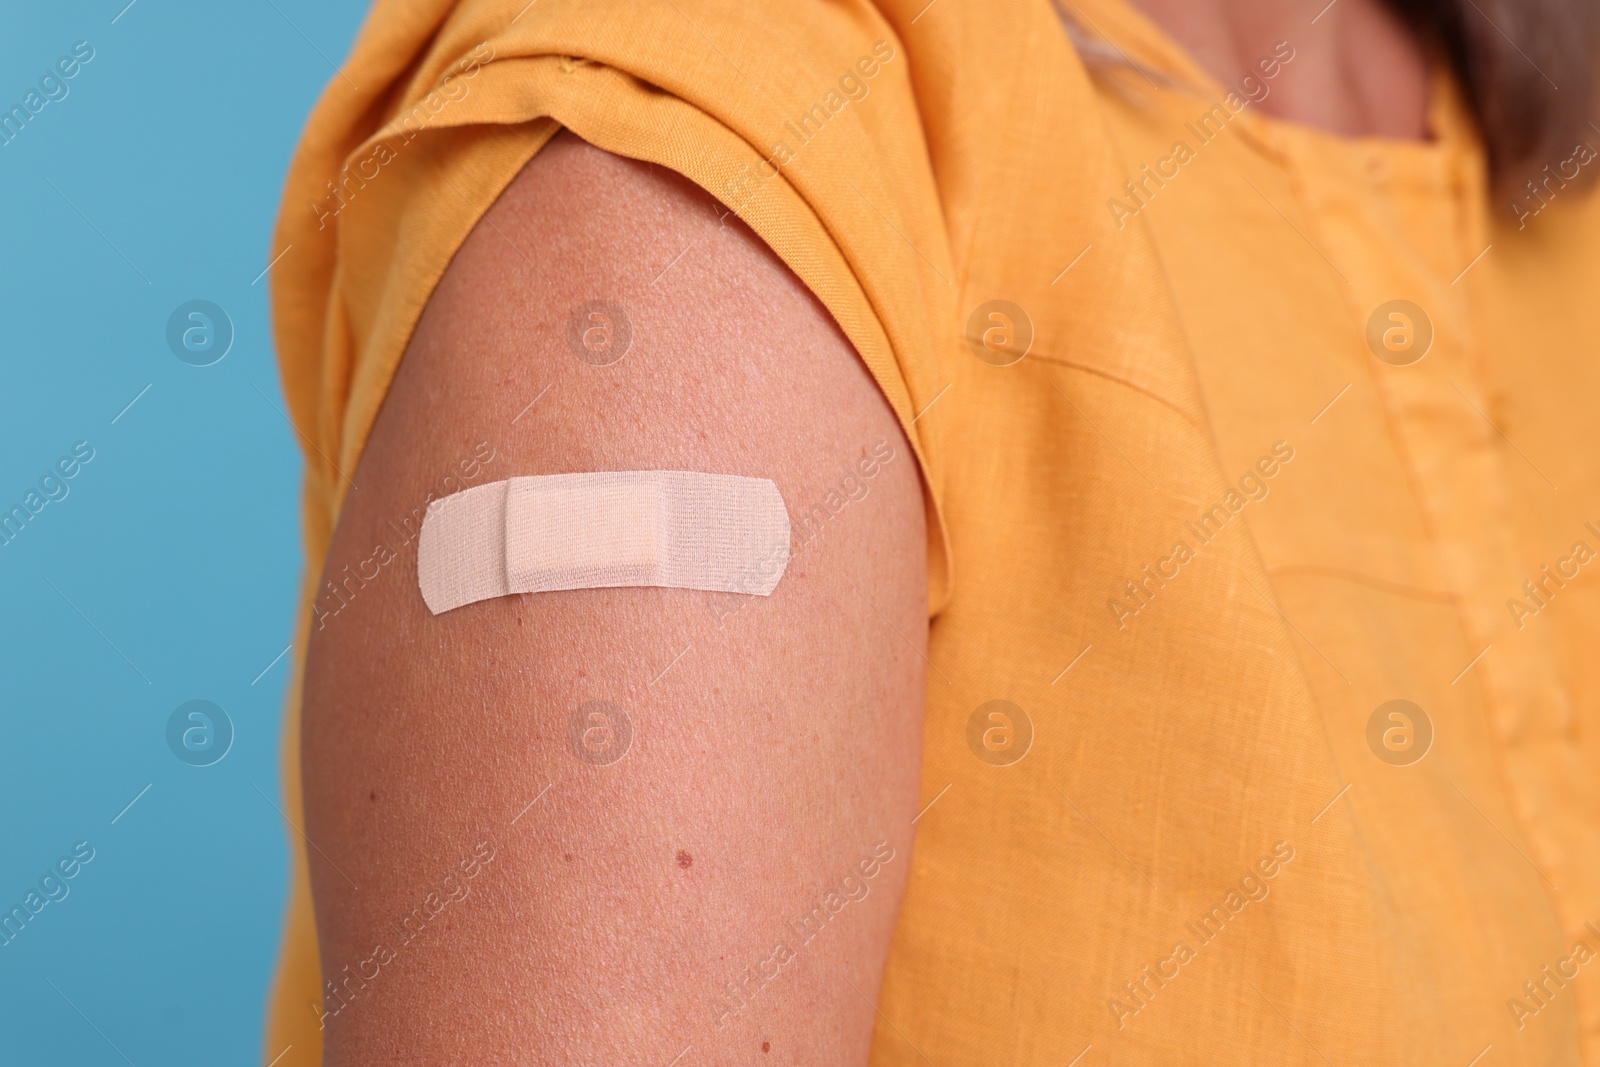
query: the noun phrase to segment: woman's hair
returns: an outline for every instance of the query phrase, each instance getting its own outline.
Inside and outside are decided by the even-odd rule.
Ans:
[[[1488,155],[1492,178],[1499,184],[1513,184],[1543,168],[1569,159],[1580,142],[1600,143],[1600,131],[1590,118],[1595,96],[1596,0],[1391,0],[1397,10],[1423,34],[1444,48],[1476,116]]]

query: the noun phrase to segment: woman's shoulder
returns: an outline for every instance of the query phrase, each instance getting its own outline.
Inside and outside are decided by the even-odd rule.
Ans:
[[[941,64],[973,62],[945,27],[905,5],[694,2],[561,4],[520,0],[471,0],[463,3],[384,3],[375,8],[350,57],[317,106],[290,171],[275,245],[295,248],[296,268],[275,281],[274,314],[287,392],[299,424],[318,428],[308,460],[336,502],[341,481],[327,457],[357,458],[429,295],[473,227],[533,156],[563,127],[613,155],[651,163],[688,178],[747,224],[831,314],[874,378],[907,433],[938,500],[937,441],[915,418],[940,392],[939,354],[958,344],[955,272],[929,137],[930,122],[948,123],[950,77],[937,76]]]

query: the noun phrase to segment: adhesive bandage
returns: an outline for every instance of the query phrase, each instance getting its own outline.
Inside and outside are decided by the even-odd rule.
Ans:
[[[419,586],[427,606],[434,615],[480,600],[517,593],[633,586],[649,586],[770,595],[785,569],[790,553],[790,523],[781,495],[772,480],[684,471],[621,471],[519,477],[475,487],[430,503],[418,541]]]

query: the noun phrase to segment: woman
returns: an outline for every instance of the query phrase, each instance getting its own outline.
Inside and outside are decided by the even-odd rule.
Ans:
[[[435,0],[380,4],[312,119],[288,181],[273,292],[287,392],[308,447],[304,711],[291,707],[286,790],[304,833],[266,1056],[290,1063],[1284,1064],[1600,1064],[1600,681],[1591,652],[1600,621],[1596,283],[1589,5],[1127,0],[817,4]],[[416,548],[430,503],[515,477],[679,470],[771,480],[788,514],[792,549],[771,596],[651,586],[517,593],[433,614]]]

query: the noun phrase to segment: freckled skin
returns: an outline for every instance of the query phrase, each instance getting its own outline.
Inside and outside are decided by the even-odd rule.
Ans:
[[[325,1065],[654,1063],[662,1060],[662,1034],[694,1047],[697,1063],[761,1063],[763,1038],[805,1049],[807,1062],[863,1067],[875,1022],[876,992],[908,871],[919,788],[927,596],[923,496],[914,460],[888,405],[831,317],[763,243],[698,189],[665,169],[610,156],[563,133],[514,180],[456,254],[425,309],[361,458],[328,555],[329,574],[367,556],[393,516],[408,514],[480,442],[495,450],[488,477],[594,470],[683,469],[772,478],[792,512],[824,497],[847,461],[882,442],[893,451],[864,499],[838,515],[775,590],[725,617],[731,595],[645,587],[501,597],[433,617],[421,601],[411,555],[312,636],[307,652],[301,755],[314,906],[324,969],[359,961],[452,872],[466,894],[449,902],[447,924],[431,923],[325,1027]],[[880,840],[897,850],[871,890],[718,1027],[711,1004],[727,984],[771,956],[775,942]],[[625,308],[633,326],[631,350],[607,368],[577,360],[565,341],[570,309],[597,298]],[[602,699],[627,711],[630,746],[615,763],[586,762],[569,747],[569,719],[581,704]],[[482,842],[494,855],[469,876],[456,866]],[[547,386],[535,409],[511,422]]]

